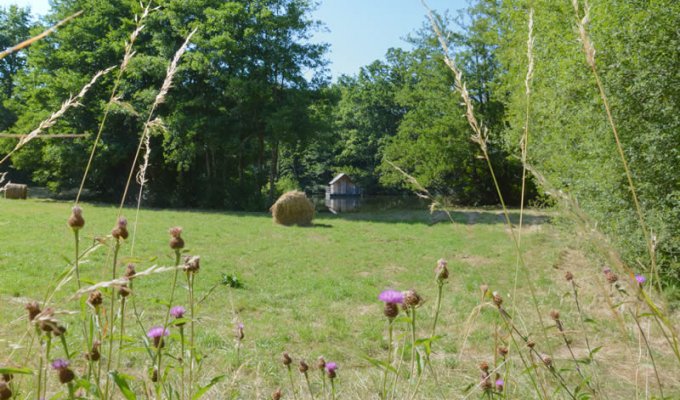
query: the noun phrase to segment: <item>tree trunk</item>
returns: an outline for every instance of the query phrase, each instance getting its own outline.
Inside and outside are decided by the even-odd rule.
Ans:
[[[275,141],[272,146],[272,155],[269,177],[269,204],[273,204],[275,195],[275,187],[276,181],[278,177],[278,164],[279,148],[278,141]]]

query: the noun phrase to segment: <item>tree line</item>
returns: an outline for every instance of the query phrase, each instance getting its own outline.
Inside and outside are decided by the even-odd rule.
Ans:
[[[423,28],[409,35],[409,49],[389,49],[385,57],[331,83],[327,67],[327,46],[309,40],[322,23],[311,18],[313,2],[305,0],[192,1],[162,0],[146,21],[103,134],[86,187],[95,199],[114,201],[120,197],[148,108],[162,82],[167,62],[190,30],[199,28],[182,61],[175,84],[160,112],[165,128],[151,136],[151,158],[144,204],[152,206],[197,207],[262,210],[285,189],[298,188],[317,194],[336,172],[348,172],[368,193],[401,193],[411,189],[407,180],[387,162],[395,163],[430,190],[459,204],[478,205],[499,203],[487,166],[472,142],[453,79],[423,12]],[[581,50],[572,1],[478,0],[460,14],[439,14],[479,115],[489,129],[489,149],[504,198],[512,205],[519,202],[522,169],[519,146],[529,109],[527,163],[544,177],[548,185],[534,185],[530,178],[528,200],[545,199],[546,188],[570,193],[634,264],[646,240],[637,221],[626,178],[594,79]],[[670,0],[656,2],[592,0],[589,28],[596,48],[597,65],[621,135],[621,141],[664,272],[677,280],[680,249],[680,180],[677,176],[680,159],[680,33],[680,3]],[[118,64],[141,7],[136,0],[58,0],[44,20],[32,21],[26,9],[11,7],[0,10],[0,45],[7,47],[82,8],[83,15],[29,49],[0,61],[0,131],[27,134],[100,69]],[[17,176],[56,191],[77,187],[114,80],[108,76],[92,90],[81,106],[62,118],[51,133],[87,133],[82,139],[34,141],[1,167]],[[534,67],[530,97],[526,96],[528,10],[534,9]],[[0,152],[10,151],[13,141],[0,140]]]

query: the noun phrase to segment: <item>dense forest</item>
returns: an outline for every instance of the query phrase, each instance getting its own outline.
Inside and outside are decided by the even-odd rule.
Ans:
[[[412,175],[430,191],[460,205],[491,205],[499,203],[487,164],[474,144],[451,73],[423,10],[423,29],[410,33],[406,49],[390,49],[384,57],[332,83],[326,67],[328,46],[311,42],[310,37],[324,22],[310,19],[313,2],[305,0],[160,0],[145,20],[104,129],[86,186],[92,200],[119,201],[148,111],[165,76],[167,63],[192,29],[198,30],[181,62],[174,85],[158,112],[163,122],[151,137],[147,188],[143,205],[163,207],[200,207],[263,211],[283,190],[298,188],[317,194],[336,172],[347,172],[369,193],[403,193],[413,189],[390,162]],[[646,256],[644,234],[639,226],[627,181],[593,74],[583,53],[576,26],[578,18],[570,1],[478,0],[462,11],[437,14],[464,75],[477,115],[489,129],[488,149],[503,195],[509,204],[518,205],[522,176],[520,141],[528,120],[527,164],[545,181],[530,180],[528,200],[545,201],[554,190],[569,194],[608,235],[633,265]],[[596,49],[597,65],[611,108],[664,276],[677,282],[680,269],[680,69],[680,2],[592,0],[589,27]],[[0,9],[0,46],[7,47],[41,31],[80,9],[84,13],[49,37],[0,61],[0,130],[16,135],[30,132],[101,69],[120,64],[127,41],[143,8],[136,0],[54,0],[51,14],[36,22],[26,10],[15,7]],[[34,140],[0,168],[12,177],[60,192],[78,187],[116,75],[110,73],[94,86],[78,108],[68,111],[48,133],[86,134],[75,140]],[[528,9],[533,9],[533,76],[526,90]],[[0,140],[0,153],[7,154],[16,143],[15,139]]]

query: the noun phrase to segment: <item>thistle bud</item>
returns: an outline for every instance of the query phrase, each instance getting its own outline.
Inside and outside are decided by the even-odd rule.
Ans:
[[[276,388],[278,389],[272,393],[272,400],[280,400],[282,397],[282,393],[280,388]]]
[[[156,382],[158,381],[158,370],[155,368],[154,368],[151,373],[151,378],[150,376],[151,381],[155,383]]]
[[[72,214],[68,219],[67,224],[71,227],[73,231],[77,231],[83,228],[85,223],[84,219],[82,215],[82,209],[78,206],[74,206],[72,209]]]
[[[303,360],[301,360],[299,364],[299,370],[301,373],[305,373],[308,371],[309,367],[307,363]]]
[[[325,368],[326,363],[324,357],[319,355],[317,363],[317,368],[320,370],[324,370]]]
[[[484,372],[488,372],[489,368],[489,366],[487,362],[486,361],[482,361],[479,365],[480,370]]]
[[[103,302],[102,294],[100,291],[96,290],[89,294],[87,302],[92,306],[96,308],[98,308]]]
[[[503,346],[498,348],[498,354],[503,358],[505,358],[507,355],[509,351],[507,347],[503,347]]]
[[[37,315],[41,314],[41,310],[38,302],[34,301],[32,301],[25,305],[25,309],[27,310],[29,315],[28,314],[29,321],[33,321]]]
[[[6,382],[10,382],[13,378],[13,374],[5,373],[3,373],[2,376],[3,381]]]
[[[235,332],[235,336],[236,340],[240,342],[241,341],[244,339],[244,327],[243,323],[239,323],[236,325]]]
[[[414,308],[418,306],[422,303],[422,299],[418,293],[414,290],[412,289],[404,292],[404,306]]]
[[[200,269],[200,256],[186,256],[184,259],[184,268],[185,272],[190,273],[198,273]]]
[[[528,348],[533,349],[535,346],[535,342],[532,340],[528,340],[527,343],[527,347],[530,347]]]
[[[136,273],[135,265],[131,263],[127,265],[126,270],[124,276],[129,279],[127,280],[131,280],[135,277]]]
[[[169,232],[171,236],[171,238],[169,244],[171,249],[176,250],[180,250],[185,247],[184,246],[184,241],[181,237],[182,229],[181,227],[172,227],[174,228],[170,228]]]
[[[118,240],[121,239],[127,239],[129,235],[127,228],[127,219],[121,216],[118,220],[117,224],[112,230],[112,237]]]
[[[560,320],[560,314],[558,310],[551,310],[550,315],[553,320],[556,321]]]
[[[552,359],[549,355],[545,354],[542,354],[541,357],[542,362],[548,367],[552,367]]]
[[[60,383],[65,384],[69,383],[74,380],[75,376],[74,372],[69,368],[69,361],[62,359],[57,359],[52,362],[52,368],[57,370]]]
[[[503,301],[502,297],[501,296],[498,292],[494,291],[492,295],[494,304],[499,308],[501,308]]]
[[[101,343],[101,342],[97,340],[95,340],[93,344],[92,348],[85,356],[89,361],[93,361],[95,362],[100,360],[101,355],[99,350]]]
[[[7,400],[11,399],[13,394],[9,387],[9,385],[5,382],[0,382],[0,400]]]
[[[565,280],[569,282],[571,282],[572,281],[574,277],[572,273],[569,271],[568,270],[565,274]]]
[[[447,261],[443,259],[438,260],[438,261],[434,271],[435,273],[435,279],[440,282],[442,282],[447,279],[448,279],[449,275],[449,272],[447,266]]]
[[[130,295],[131,294],[131,290],[128,286],[127,284],[122,284],[119,288],[118,292],[120,296],[124,298]]]
[[[291,365],[292,361],[292,359],[287,352],[284,352],[282,355],[282,364],[288,367]]]
[[[387,318],[392,319],[396,318],[397,317],[399,313],[399,309],[397,304],[393,303],[385,303],[384,308],[384,314]]]

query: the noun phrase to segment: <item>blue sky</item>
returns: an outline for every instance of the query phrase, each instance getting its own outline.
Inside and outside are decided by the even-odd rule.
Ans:
[[[363,66],[383,57],[389,47],[409,47],[402,39],[410,33],[421,27],[425,19],[426,11],[418,0],[321,0],[321,4],[314,13],[313,18],[323,21],[326,25],[328,32],[318,32],[312,41],[330,43],[331,47],[328,57],[331,63],[329,67],[332,75],[335,79],[341,74],[354,74]],[[46,14],[49,10],[48,0],[0,0],[0,6],[6,6],[10,4],[18,4],[22,6],[30,6],[34,14]],[[427,0],[432,9],[442,12],[448,10],[452,13],[466,6],[468,0]]]

